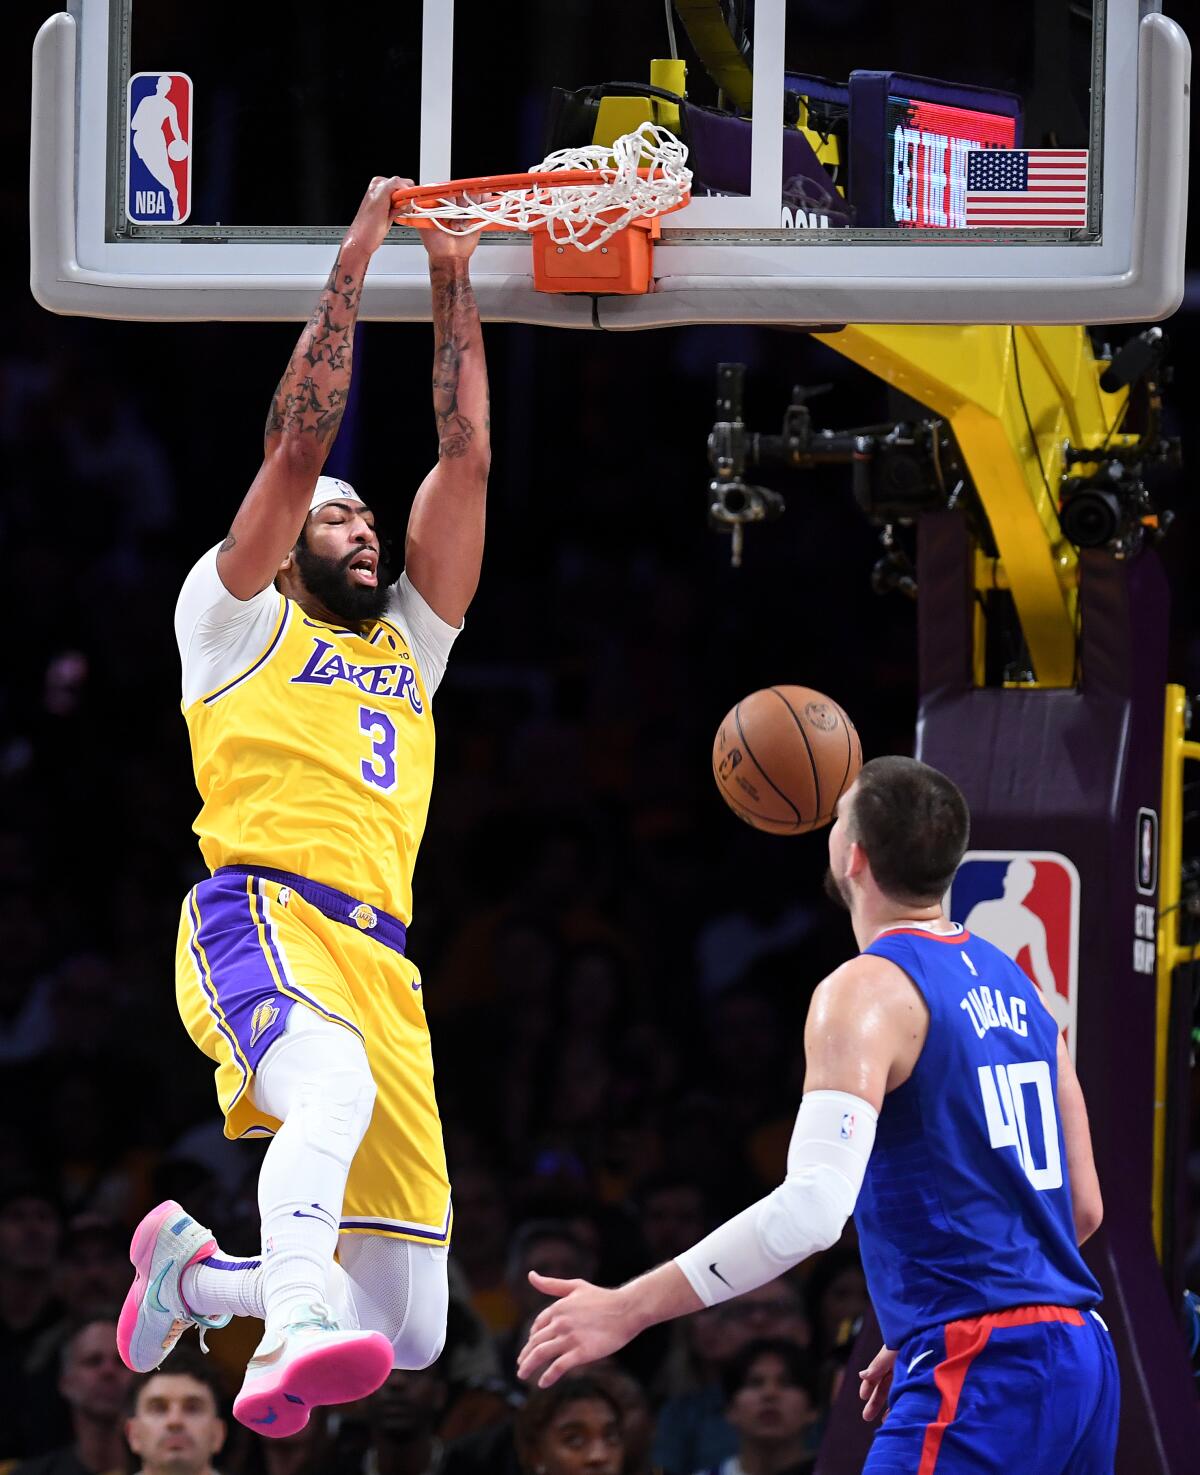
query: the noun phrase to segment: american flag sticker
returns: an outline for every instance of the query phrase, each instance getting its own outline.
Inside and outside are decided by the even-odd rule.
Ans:
[[[966,227],[1057,227],[1074,228],[1087,226],[1088,150],[1018,150],[994,148],[970,151],[967,163],[966,200]]]

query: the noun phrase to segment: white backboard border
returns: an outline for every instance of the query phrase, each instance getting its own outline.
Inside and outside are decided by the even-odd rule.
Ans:
[[[867,233],[787,231],[747,222],[777,218],[781,139],[778,128],[753,130],[751,196],[697,201],[666,227],[655,254],[655,290],[643,297],[556,297],[534,292],[527,239],[504,235],[484,237],[472,275],[485,319],[631,331],[687,323],[984,322],[1089,323],[1157,320],[1173,312],[1182,298],[1187,177],[1190,46],[1178,24],[1156,12],[1142,15],[1139,0],[1107,0],[1104,48],[1104,149],[1094,208],[1105,205],[1100,236],[1062,242],[1062,233],[1024,232],[1015,243],[993,238],[929,242],[923,233]],[[129,38],[109,33],[111,18],[123,9],[104,0],[71,0],[70,11],[49,17],[35,40],[30,177],[31,285],[38,303],[54,312],[138,320],[303,320],[324,280],[338,229],[183,228],[166,239],[164,227],[139,227],[139,238],[113,238],[111,160],[123,150],[108,145],[125,94],[105,80]],[[421,173],[445,176],[449,169],[452,0],[424,0]],[[429,302],[424,249],[399,231],[373,261],[361,315],[370,320],[426,321]],[[782,86],[784,0],[758,0],[758,57],[775,59],[755,68],[755,113],[772,117],[774,107],[759,101]]]

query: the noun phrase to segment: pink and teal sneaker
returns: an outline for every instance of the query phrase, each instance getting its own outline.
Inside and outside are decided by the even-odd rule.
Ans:
[[[307,1424],[312,1407],[355,1401],[377,1391],[393,1368],[393,1349],[389,1340],[379,1332],[341,1330],[327,1305],[315,1303],[298,1311],[296,1319],[274,1331],[269,1327],[248,1365],[243,1386],[233,1405],[234,1416],[243,1424],[265,1437],[279,1438],[293,1434]]]
[[[117,1345],[123,1363],[134,1372],[149,1372],[161,1364],[188,1326],[199,1326],[202,1348],[206,1331],[228,1325],[230,1314],[210,1320],[195,1313],[184,1303],[180,1288],[182,1273],[189,1265],[215,1252],[216,1242],[210,1231],[190,1217],[176,1201],[166,1201],[147,1214],[134,1232],[129,1255],[136,1274],[118,1318]]]

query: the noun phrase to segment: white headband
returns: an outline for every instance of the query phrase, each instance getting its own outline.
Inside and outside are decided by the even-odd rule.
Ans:
[[[351,486],[342,479],[321,475],[317,480],[310,504],[310,514],[326,503],[335,500],[356,502],[362,505],[366,505]]]

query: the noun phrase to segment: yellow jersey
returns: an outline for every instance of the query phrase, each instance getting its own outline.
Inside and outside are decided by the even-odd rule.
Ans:
[[[301,607],[271,587],[248,601],[236,600],[219,581],[214,548],[193,569],[180,596],[175,625],[184,669],[183,707],[202,807],[194,826],[207,866],[259,866],[307,877],[382,909],[407,924],[411,920],[413,868],[427,817],[434,767],[435,739],[430,703],[456,631],[438,618],[404,576],[393,586],[384,616],[364,633],[310,619]]]

